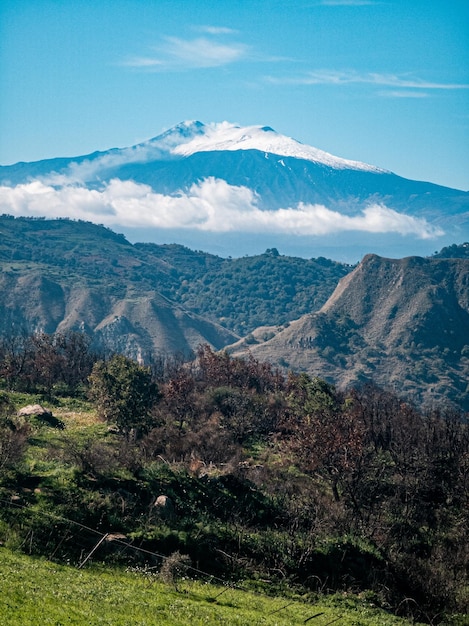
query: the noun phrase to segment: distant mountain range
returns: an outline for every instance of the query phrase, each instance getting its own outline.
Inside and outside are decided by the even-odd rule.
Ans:
[[[0,210],[8,214],[79,218],[105,224],[122,232],[131,240],[159,243],[179,242],[195,249],[204,249],[222,256],[241,256],[275,247],[283,253],[305,257],[324,256],[356,263],[367,252],[399,257],[411,254],[430,254],[436,247],[469,240],[469,193],[424,182],[411,181],[370,165],[337,157],[279,134],[269,127],[241,127],[226,123],[205,125],[199,122],[184,122],[159,136],[130,148],[114,149],[79,157],[54,159],[0,167]]]
[[[400,396],[428,404],[450,402],[469,411],[469,244],[448,246],[432,258],[412,257],[395,260],[368,254],[358,266],[349,266],[320,257],[310,260],[282,255],[273,247],[254,257],[226,259],[178,245],[130,244],[125,238],[104,227],[82,221],[0,217],[0,338],[40,331],[50,333],[71,330],[87,332],[100,346],[146,361],[155,356],[181,353],[187,356],[203,342],[217,349],[225,348],[235,355],[251,355],[297,371],[305,371],[343,386],[370,381],[395,389]]]
[[[187,356],[203,342],[219,350],[262,324],[281,324],[308,311],[316,310],[327,300],[339,279],[350,271],[351,267],[324,259],[310,260],[280,256],[273,248],[262,255],[237,259],[225,259],[202,252],[196,252],[179,245],[131,244],[123,237],[104,227],[85,222],[23,218],[0,216],[0,336],[28,334],[35,332],[53,333],[68,330],[80,330],[92,336],[98,345],[145,360],[155,355],[181,353]]]

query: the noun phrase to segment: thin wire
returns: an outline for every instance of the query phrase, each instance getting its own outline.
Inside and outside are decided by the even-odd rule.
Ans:
[[[234,583],[229,583],[221,578],[189,565],[187,569],[215,581],[218,581],[221,585],[227,587],[223,591],[215,596],[216,598],[223,593],[231,589],[247,593],[264,598],[271,599],[271,596],[256,590],[246,589]],[[110,533],[103,533],[74,520],[71,520],[65,517],[43,511],[33,511],[44,516],[75,525],[90,532],[100,536],[101,539],[81,565],[85,563],[94,552],[97,546],[99,546]],[[163,562],[166,556],[134,545],[119,539],[113,539],[113,541],[133,550],[155,557],[159,557]],[[28,506],[15,502],[13,502],[0,498],[0,503],[28,511]],[[293,604],[295,602],[290,603],[273,612],[272,614],[282,611]],[[324,613],[320,613],[308,618],[304,623],[322,614]],[[330,624],[337,621],[343,616],[340,616],[327,623]]]
[[[248,593],[261,597],[270,598],[267,594],[254,590],[249,590],[233,583],[227,583],[227,581],[221,578],[189,565],[187,569],[214,580],[227,587],[225,591],[229,589],[233,589]],[[43,511],[33,511],[47,517],[72,524],[102,537],[110,533],[103,533],[74,520],[71,520],[65,517]],[[164,560],[166,556],[131,544],[120,539],[115,539],[112,541],[132,549]],[[0,503],[26,510],[28,510],[29,506],[14,502],[8,501],[0,498]]]

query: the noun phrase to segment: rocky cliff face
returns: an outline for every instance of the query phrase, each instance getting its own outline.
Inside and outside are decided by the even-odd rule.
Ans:
[[[466,393],[469,370],[469,261],[465,259],[424,259],[416,256],[394,261],[369,254],[354,271],[342,279],[331,297],[318,313],[303,316],[283,329],[269,332],[265,328],[254,333],[255,343],[243,341],[230,348],[232,354],[241,355],[250,351],[255,357],[327,378],[343,387],[369,380],[386,387],[395,388],[398,393],[428,404],[448,398],[469,410],[469,400]]]

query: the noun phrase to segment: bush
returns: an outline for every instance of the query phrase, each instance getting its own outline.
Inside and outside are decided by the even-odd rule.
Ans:
[[[162,581],[169,585],[173,585],[176,591],[179,591],[177,584],[179,580],[187,575],[188,568],[191,566],[190,556],[182,554],[178,551],[176,551],[164,559],[163,563],[160,570],[160,577]]]
[[[153,382],[150,368],[143,367],[123,355],[115,355],[108,362],[100,361],[95,364],[89,378],[90,384],[90,397],[95,403],[99,416],[106,421],[114,422],[127,439],[133,432],[137,438],[151,426],[151,409],[159,394],[157,385]]]

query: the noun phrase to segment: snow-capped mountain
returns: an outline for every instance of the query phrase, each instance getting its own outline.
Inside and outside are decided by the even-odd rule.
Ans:
[[[392,256],[432,252],[436,247],[469,239],[469,193],[424,182],[412,181],[371,165],[338,157],[280,134],[267,126],[242,127],[226,122],[208,125],[193,121],[184,122],[154,138],[134,146],[70,158],[61,158],[0,167],[0,212],[18,215],[66,216],[99,222],[121,230],[133,240],[173,241],[227,255],[253,253],[275,245],[284,253],[311,256],[318,254],[355,261],[369,251]]]
[[[179,155],[188,156],[200,152],[250,150],[263,151],[267,159],[269,155],[282,156],[305,160],[339,169],[353,169],[378,172],[383,170],[360,162],[343,159],[313,147],[305,145],[293,139],[280,134],[268,126],[261,127],[257,126],[241,127],[227,122],[205,126],[198,122],[186,122],[181,126],[193,131],[188,134],[189,141],[183,141],[171,149],[171,153]]]

